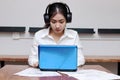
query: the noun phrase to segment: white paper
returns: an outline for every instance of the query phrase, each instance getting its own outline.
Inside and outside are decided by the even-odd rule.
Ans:
[[[79,80],[107,80],[120,79],[120,76],[119,76],[115,74],[109,73],[102,71],[91,69],[88,69],[84,70],[79,70],[75,72],[60,72],[66,74],[73,77],[78,79]]]
[[[62,76],[58,73],[53,71],[40,71],[40,69],[36,68],[28,68],[24,70],[14,74],[15,75],[23,76],[34,77],[39,77],[52,76]]]

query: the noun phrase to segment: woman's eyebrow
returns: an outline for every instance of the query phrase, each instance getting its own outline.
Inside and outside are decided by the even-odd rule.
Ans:
[[[64,21],[66,19],[55,20],[56,19],[52,19],[50,20],[57,21]]]

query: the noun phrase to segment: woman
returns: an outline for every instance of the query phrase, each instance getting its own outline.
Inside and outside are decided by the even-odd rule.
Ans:
[[[46,28],[39,31],[35,33],[32,49],[32,53],[29,56],[28,62],[30,66],[34,67],[38,67],[38,45],[44,44],[45,46],[45,44],[56,45],[77,45],[78,49],[78,66],[82,65],[86,62],[85,61],[84,57],[82,53],[82,48],[80,44],[78,33],[76,31],[72,30],[66,28],[66,24],[71,22],[72,18],[72,12],[71,14],[69,7],[65,4],[60,2],[56,2],[52,4],[50,4],[48,5],[45,12],[44,16],[45,26]]]

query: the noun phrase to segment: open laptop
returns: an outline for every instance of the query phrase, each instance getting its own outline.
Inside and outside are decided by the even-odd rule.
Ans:
[[[77,69],[77,46],[73,45],[39,45],[38,48],[38,52],[39,66],[40,70],[44,70],[55,71],[76,71]]]

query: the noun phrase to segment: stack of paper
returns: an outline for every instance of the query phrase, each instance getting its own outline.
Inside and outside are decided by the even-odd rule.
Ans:
[[[109,80],[120,79],[120,76],[116,75],[117,74],[108,73],[103,71],[92,69],[86,69],[84,70],[79,70],[75,72],[60,72],[66,74],[67,74],[67,75],[78,79],[79,80]],[[45,77],[52,76],[61,76],[58,72],[48,71],[40,71],[40,69],[36,68],[29,68],[27,69],[26,69],[17,73],[13,74],[16,75],[23,76],[38,77],[44,77],[47,76]]]
[[[13,74],[15,75],[24,76],[37,77],[43,77],[48,76],[46,77],[51,76],[61,76],[59,73],[50,71],[40,71],[40,69],[36,68],[29,68],[27,69],[26,69],[17,73]]]
[[[76,78],[79,80],[109,80],[120,79],[120,76],[110,73],[109,73],[102,71],[91,69],[88,69],[84,70],[79,70],[76,72],[60,72]]]

